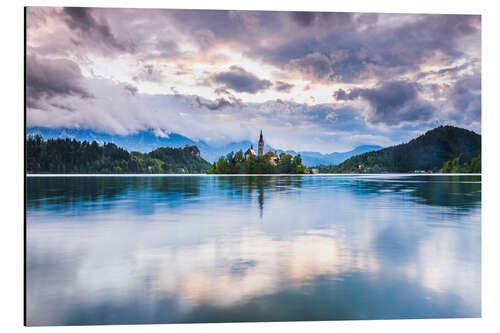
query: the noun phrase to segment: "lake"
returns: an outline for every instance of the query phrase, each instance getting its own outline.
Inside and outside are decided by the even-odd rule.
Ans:
[[[481,317],[481,176],[341,175],[312,176],[198,176],[121,177],[28,177],[26,209],[26,312],[28,325],[60,325],[279,321]]]

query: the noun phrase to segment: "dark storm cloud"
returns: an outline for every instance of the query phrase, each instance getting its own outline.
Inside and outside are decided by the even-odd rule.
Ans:
[[[365,89],[363,88],[358,88],[345,91],[341,89],[334,92],[333,96],[338,100],[352,101],[359,98],[368,102],[373,109],[368,115],[367,120],[373,124],[383,124],[391,126],[397,126],[404,122],[423,121],[431,121],[433,116],[437,111],[434,106],[418,97],[418,84],[407,81],[393,81],[383,83],[374,88]]]
[[[281,92],[290,92],[290,90],[295,86],[292,84],[290,84],[286,82],[278,81],[275,84],[275,90]]]
[[[89,98],[93,97],[83,85],[83,78],[79,66],[73,61],[66,59],[43,59],[33,55],[27,55],[26,60],[26,77],[27,103],[28,107],[36,107],[40,105],[39,102],[41,98],[52,98],[58,96],[78,96],[82,98]]]
[[[155,82],[160,83],[158,82],[163,82],[165,78],[161,69],[157,69],[154,65],[144,65],[132,79],[135,81],[144,81]]]
[[[219,73],[214,76],[214,80],[216,83],[223,84],[225,88],[230,89],[237,92],[245,92],[253,94],[262,90],[266,90],[271,86],[271,82],[268,80],[262,80],[257,77],[253,74],[244,70],[243,68],[236,66],[231,66],[229,71]]]
[[[93,8],[75,7],[66,7],[62,10],[65,15],[65,21],[69,28],[80,33],[80,40],[73,40],[74,45],[78,45],[87,43],[92,44],[96,43],[109,49],[114,49],[117,51],[134,53],[135,49],[135,46],[133,42],[127,41],[118,41],[116,37],[113,33],[110,27],[104,18],[97,19],[92,15]]]

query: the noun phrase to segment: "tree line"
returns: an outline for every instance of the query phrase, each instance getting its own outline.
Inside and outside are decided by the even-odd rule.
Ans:
[[[481,154],[479,154],[475,157],[471,158],[469,162],[461,153],[460,155],[455,158],[451,160],[446,161],[443,166],[442,171],[444,173],[481,173]]]
[[[85,174],[90,173],[102,174],[147,173],[203,173],[211,167],[210,163],[198,156],[199,150],[194,146],[183,148],[176,148],[166,147],[158,148],[149,153],[129,152],[111,143],[99,144],[95,141],[91,142],[85,141],[81,142],[74,139],[53,139],[45,140],[39,135],[28,137],[26,143],[26,164],[28,173],[48,173],[59,174],[64,173],[68,174],[79,173]]]

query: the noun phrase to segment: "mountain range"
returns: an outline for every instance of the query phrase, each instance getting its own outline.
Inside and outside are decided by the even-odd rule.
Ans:
[[[90,142],[95,141],[100,144],[109,143],[113,143],[131,152],[134,151],[145,153],[150,152],[161,147],[168,147],[179,148],[187,145],[196,145],[200,150],[202,158],[212,163],[216,161],[218,158],[231,152],[236,152],[240,150],[244,152],[253,144],[256,150],[257,145],[249,141],[232,142],[222,145],[210,145],[203,141],[196,141],[177,133],[171,133],[167,136],[157,136],[152,129],[125,136],[107,134],[85,129],[75,129],[63,128],[55,129],[40,127],[31,127],[26,130],[26,136],[40,135],[46,140],[50,139],[67,138]],[[382,149],[382,146],[370,145],[365,145],[359,146],[350,151],[344,152],[334,152],[327,154],[323,154],[318,152],[304,151],[294,151],[292,150],[284,151],[265,144],[265,151],[274,151],[278,153],[285,152],[294,156],[300,154],[304,165],[309,167],[320,165],[335,165],[340,163],[353,156],[376,150]]]

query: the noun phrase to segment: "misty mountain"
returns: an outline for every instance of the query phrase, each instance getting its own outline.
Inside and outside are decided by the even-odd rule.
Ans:
[[[59,129],[54,129],[37,127],[27,128],[27,136],[41,135],[45,140],[52,139],[63,139],[67,138],[90,142],[95,141],[102,145],[105,143],[112,143],[131,152],[134,151],[145,153],[150,152],[159,147],[171,147],[176,148],[183,147],[187,144],[192,145],[200,145],[200,143],[194,141],[184,136],[173,133],[166,137],[157,136],[153,131],[142,131],[135,134],[124,136],[101,133],[86,129],[69,129],[65,128]]]

